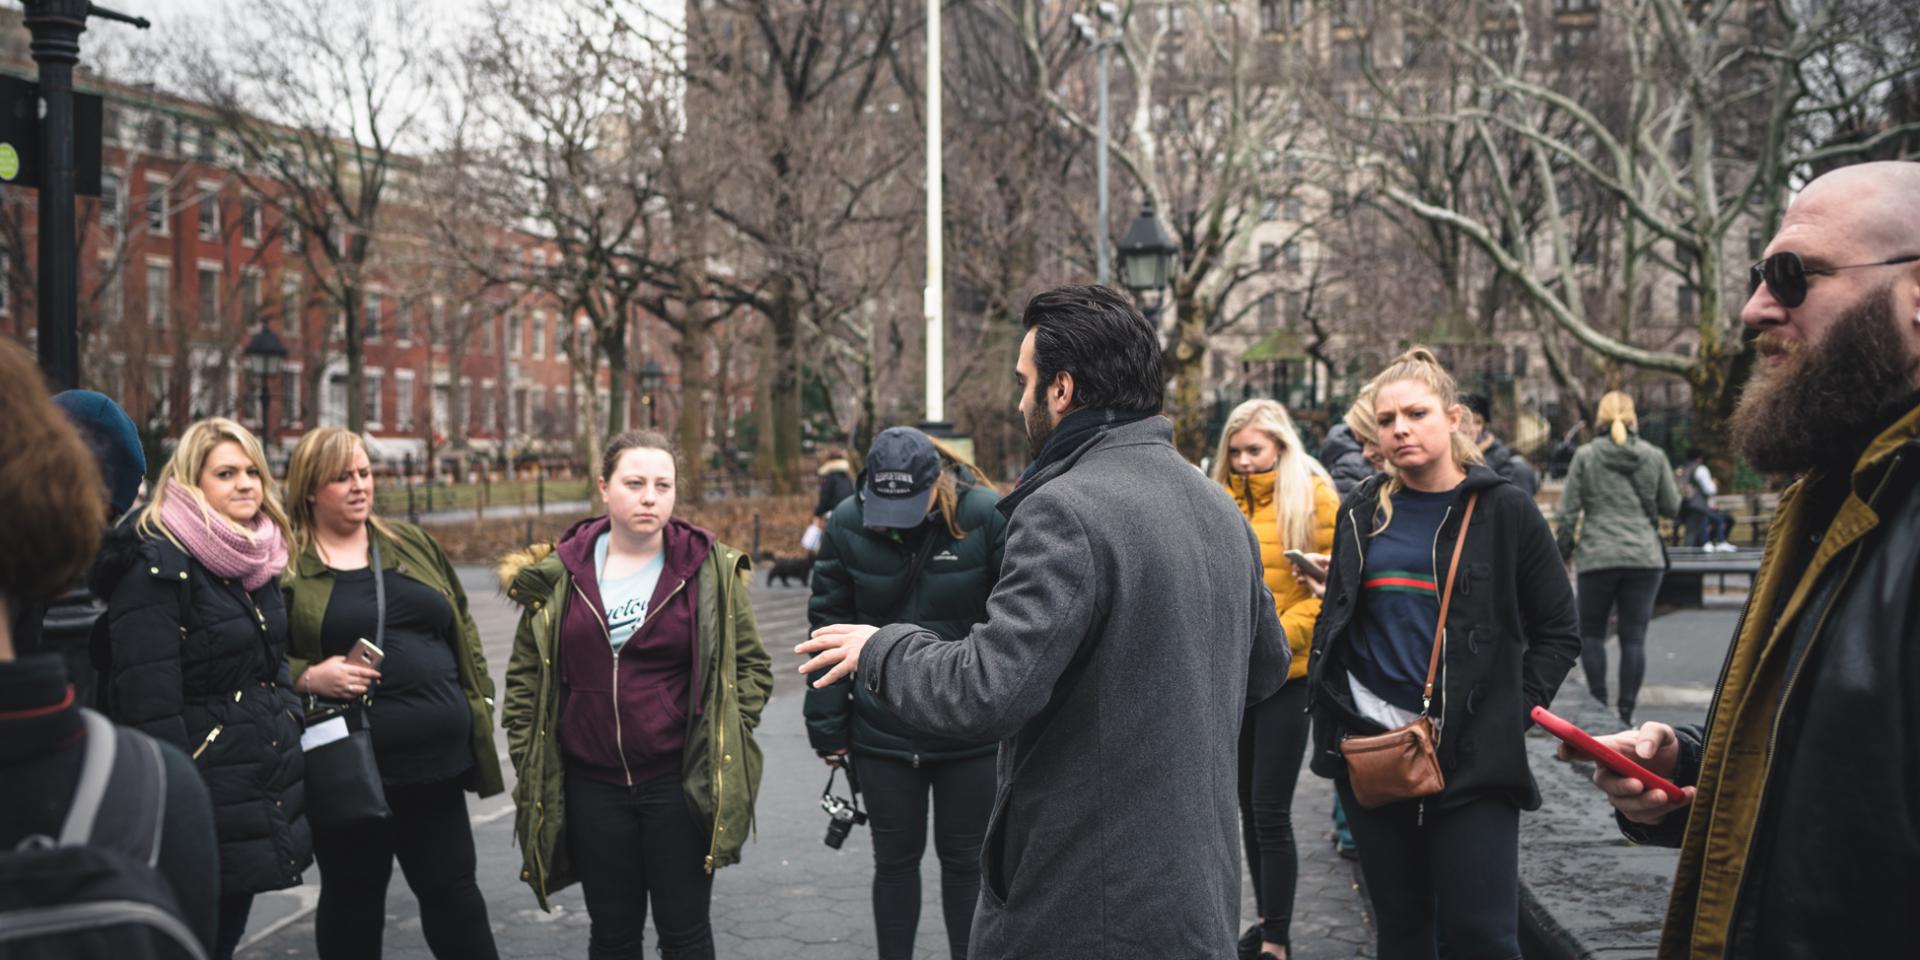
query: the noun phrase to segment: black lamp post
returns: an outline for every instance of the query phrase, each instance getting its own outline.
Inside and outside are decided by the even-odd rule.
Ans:
[[[39,337],[38,349],[42,367],[55,391],[78,387],[76,226],[75,221],[76,159],[72,73],[80,53],[80,37],[90,16],[125,22],[145,29],[149,21],[102,8],[86,0],[26,0],[24,22],[31,35],[31,55],[38,65],[38,88],[42,118],[39,125],[41,174],[38,231],[38,278],[36,308]]]
[[[1119,244],[1120,278],[1123,285],[1133,292],[1146,318],[1157,324],[1163,293],[1167,285],[1175,257],[1179,250],[1161,225],[1149,199],[1143,206],[1141,214],[1132,222]]]
[[[643,393],[642,401],[647,411],[647,429],[656,429],[656,392],[665,382],[665,372],[654,360],[648,359],[637,372],[638,383]]]
[[[273,332],[264,320],[259,330],[250,338],[243,351],[247,367],[258,383],[259,414],[263,442],[270,441],[271,429],[269,421],[270,387],[272,380],[280,375],[288,352],[280,338]]]

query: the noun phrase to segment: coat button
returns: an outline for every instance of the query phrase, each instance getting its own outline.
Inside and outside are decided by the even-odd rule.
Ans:
[[[530,871],[523,869],[521,876],[521,880],[524,882],[530,880]]]
[[[179,580],[187,580],[189,575],[186,571],[182,571],[178,573]]]
[[[731,762],[731,754],[723,754],[723,762]]]
[[[154,566],[150,568],[150,573],[156,575],[160,573],[158,566]]]

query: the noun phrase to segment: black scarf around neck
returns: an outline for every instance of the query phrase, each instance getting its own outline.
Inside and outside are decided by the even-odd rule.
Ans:
[[[1106,408],[1090,408],[1069,413],[1052,431],[1039,454],[1023,473],[1016,484],[1016,489],[1023,489],[1049,467],[1062,460],[1099,434],[1149,418],[1154,413]]]

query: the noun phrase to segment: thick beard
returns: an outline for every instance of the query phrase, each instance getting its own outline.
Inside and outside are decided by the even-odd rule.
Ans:
[[[1851,466],[1863,449],[1884,426],[1894,406],[1912,394],[1915,363],[1891,318],[1891,287],[1881,287],[1843,314],[1819,343],[1789,353],[1784,364],[1774,368],[1758,368],[1746,386],[1729,424],[1735,448],[1754,468],[1764,473],[1794,475],[1825,465]]]
[[[1046,409],[1036,400],[1029,408],[1029,412],[1024,414],[1024,419],[1030,459],[1038,459],[1046,443],[1054,429],[1054,425],[1050,422]]]

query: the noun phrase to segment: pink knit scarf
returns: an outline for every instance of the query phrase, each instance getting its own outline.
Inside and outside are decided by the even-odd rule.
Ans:
[[[239,579],[245,588],[251,592],[278,576],[288,563],[288,552],[279,527],[263,512],[257,513],[243,533],[231,523],[212,514],[187,486],[171,478],[167,482],[167,494],[160,511],[160,521],[193,556],[217,576]]]

